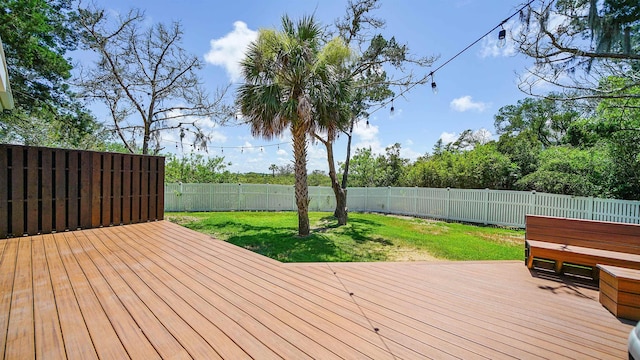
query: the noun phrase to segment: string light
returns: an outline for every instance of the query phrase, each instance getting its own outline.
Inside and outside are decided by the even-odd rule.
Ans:
[[[393,115],[395,110],[394,108],[393,99],[391,101],[390,114]]]
[[[503,28],[499,31],[498,38],[497,46],[501,48],[503,48],[506,44],[506,30],[502,27]]]
[[[430,73],[432,81],[431,82],[431,86],[433,94],[437,94],[438,92],[437,84],[436,83],[434,77],[434,73],[432,72]]]

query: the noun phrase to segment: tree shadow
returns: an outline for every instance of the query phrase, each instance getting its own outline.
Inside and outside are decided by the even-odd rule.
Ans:
[[[193,230],[210,233],[215,236],[215,228],[224,229],[228,242],[268,257],[284,262],[315,262],[338,261],[342,262],[363,261],[377,261],[386,260],[387,254],[379,247],[394,246],[393,242],[376,234],[376,229],[382,225],[373,221],[361,219],[350,219],[348,225],[337,227],[337,220],[332,216],[327,216],[320,219],[320,226],[312,229],[311,234],[305,237],[298,236],[296,228],[252,225],[240,222],[228,221],[214,225],[201,221],[195,221],[185,225]],[[349,238],[352,242],[336,241],[334,234]]]

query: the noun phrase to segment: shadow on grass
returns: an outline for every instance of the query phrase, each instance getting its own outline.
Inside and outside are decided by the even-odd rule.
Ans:
[[[349,237],[358,243],[374,242],[386,246],[391,246],[394,244],[389,240],[379,236],[376,236],[378,228],[384,226],[384,225],[374,221],[360,218],[350,218],[346,227],[337,227],[337,223],[333,217],[326,217],[321,220],[332,221],[336,223],[335,228],[337,228],[340,233]]]
[[[341,262],[383,260],[387,257],[384,252],[372,247],[376,246],[390,246],[394,244],[390,241],[375,235],[377,227],[382,225],[375,222],[363,219],[350,219],[347,226],[338,227],[336,219],[331,216],[320,218],[320,227],[312,229],[311,234],[306,237],[298,237],[296,228],[252,225],[241,222],[229,221],[213,224],[208,224],[204,221],[195,221],[184,225],[194,230],[204,232],[218,231],[225,234],[226,241],[249,250],[283,262]],[[346,238],[352,241],[346,242],[335,238]]]

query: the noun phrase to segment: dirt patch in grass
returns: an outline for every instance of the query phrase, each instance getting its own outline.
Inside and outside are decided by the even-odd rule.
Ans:
[[[504,244],[523,245],[525,240],[524,235],[520,235],[512,234],[514,235],[497,234],[477,233],[473,233],[473,235],[492,242],[500,244]]]
[[[407,262],[414,261],[445,261],[445,260],[437,258],[432,255],[427,251],[423,250],[416,249],[396,248],[398,249],[388,250],[387,255],[387,261]]]
[[[202,219],[194,216],[173,215],[169,215],[165,217],[166,220],[179,225],[183,225],[199,221]]]

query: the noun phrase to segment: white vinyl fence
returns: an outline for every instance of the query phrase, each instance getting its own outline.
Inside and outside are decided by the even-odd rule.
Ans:
[[[359,212],[374,212],[487,224],[510,226],[524,228],[525,214],[531,214],[640,224],[640,201],[615,200],[531,192],[495,190],[416,188],[349,188],[347,200],[349,210]],[[165,184],[165,211],[296,211],[294,187],[285,185],[253,184]],[[310,211],[334,212],[335,200],[331,187],[309,187]]]

